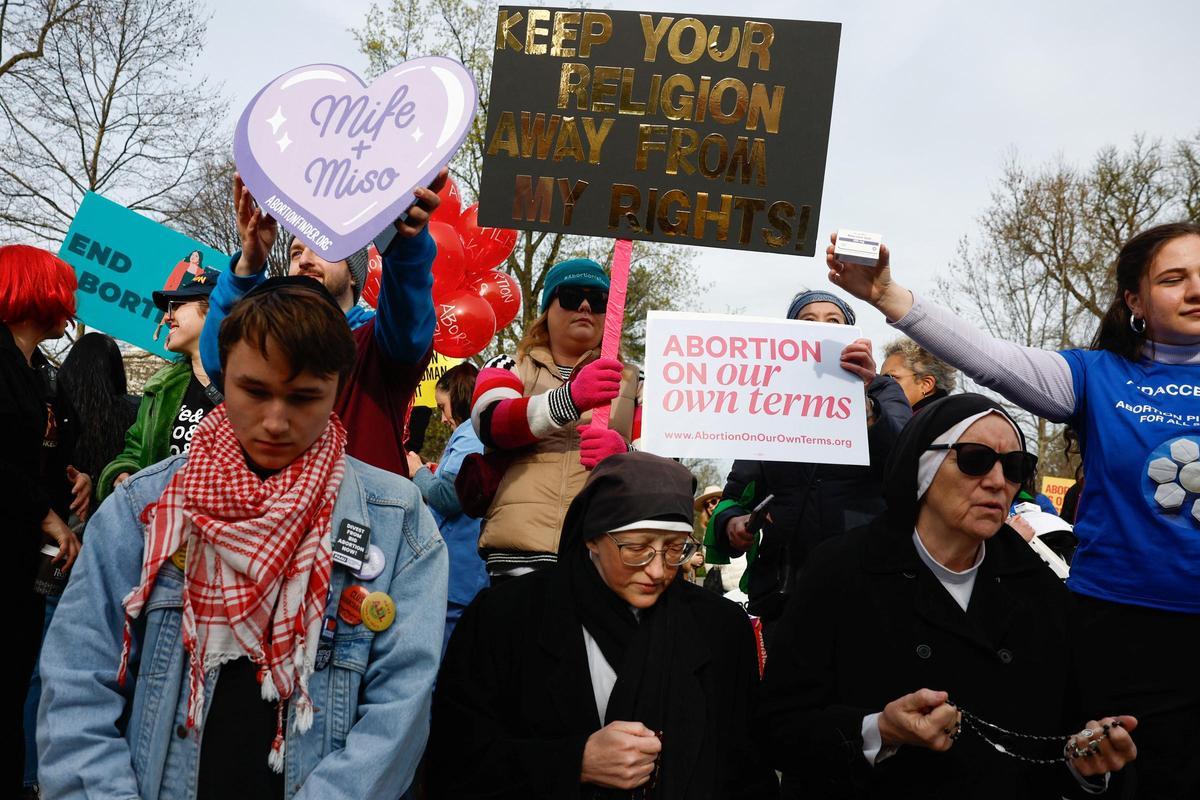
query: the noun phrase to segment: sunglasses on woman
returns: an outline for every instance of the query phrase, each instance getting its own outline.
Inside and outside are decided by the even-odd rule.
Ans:
[[[954,443],[928,446],[927,450],[955,450],[957,465],[961,472],[967,475],[977,477],[985,475],[992,469],[996,462],[1000,461],[1005,479],[1011,483],[1021,484],[1030,478],[1036,470],[1037,456],[1023,451],[1013,451],[1002,454],[984,444],[976,443]]]
[[[562,308],[569,311],[574,311],[580,308],[584,300],[586,300],[592,313],[601,314],[605,313],[608,297],[608,292],[600,289],[566,286],[558,288],[556,295]]]

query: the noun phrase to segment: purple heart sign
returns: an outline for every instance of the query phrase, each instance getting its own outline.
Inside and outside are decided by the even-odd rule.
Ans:
[[[355,74],[338,65],[318,64],[297,68],[280,76],[259,91],[241,115],[235,133],[234,160],[244,182],[264,210],[327,261],[339,261],[362,248],[412,204],[414,188],[428,184],[459,148],[474,118],[477,106],[476,86],[470,72],[454,59],[432,56],[401,63],[368,86]]]

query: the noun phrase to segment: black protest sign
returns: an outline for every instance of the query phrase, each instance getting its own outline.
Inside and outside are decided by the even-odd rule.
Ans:
[[[815,252],[840,35],[840,24],[732,17],[502,6],[498,13],[478,217],[482,225],[742,249],[810,256]]]

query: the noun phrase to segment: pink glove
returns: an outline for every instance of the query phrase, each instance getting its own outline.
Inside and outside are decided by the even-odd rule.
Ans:
[[[580,462],[586,469],[593,469],[600,461],[614,454],[628,452],[628,447],[623,437],[615,430],[588,425],[579,427],[581,439]]]
[[[600,358],[582,368],[579,372],[568,384],[571,399],[580,413],[596,408],[613,400],[618,396],[623,367],[619,361],[609,358]]]

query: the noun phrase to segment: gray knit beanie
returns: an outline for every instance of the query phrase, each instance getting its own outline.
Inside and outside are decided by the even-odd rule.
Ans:
[[[353,300],[355,304],[359,303],[368,273],[369,261],[368,246],[352,254],[345,259],[352,281]],[[293,236],[292,242],[297,238]]]
[[[364,247],[347,257],[346,260],[352,280],[352,286],[354,301],[357,305],[361,296],[367,278],[369,263],[368,248]]]

